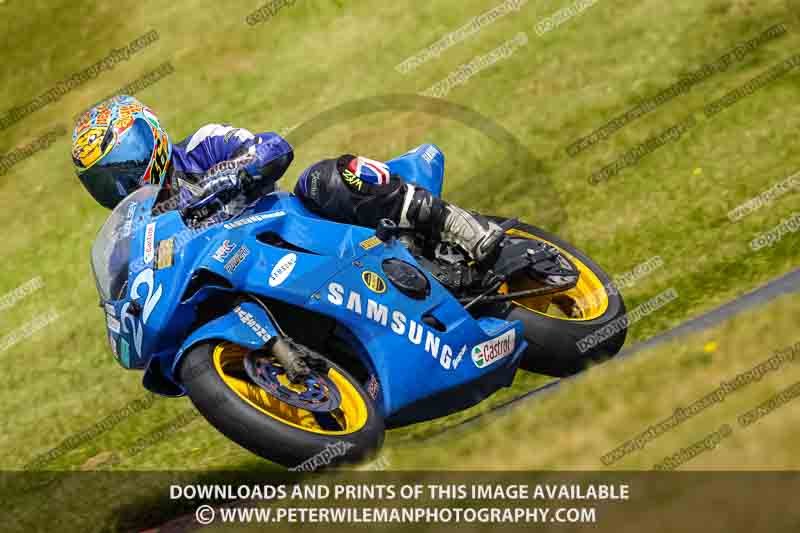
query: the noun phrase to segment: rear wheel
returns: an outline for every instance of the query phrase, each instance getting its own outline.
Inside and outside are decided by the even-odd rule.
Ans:
[[[332,362],[326,376],[314,372],[301,384],[290,383],[276,358],[260,354],[256,363],[261,383],[255,383],[245,368],[245,359],[251,353],[240,346],[226,342],[197,344],[184,356],[178,374],[193,404],[212,425],[229,438],[259,456],[287,467],[297,467],[302,470],[315,470],[340,463],[362,460],[381,447],[384,436],[384,423],[371,400],[360,384],[343,369]]]
[[[520,320],[524,326],[526,339],[529,345],[520,368],[531,371],[560,377],[577,373],[593,362],[605,360],[617,354],[623,346],[627,333],[627,323],[624,319],[626,309],[622,298],[609,277],[592,259],[565,241],[535,226],[519,223],[516,227],[507,231],[508,236],[515,238],[544,241],[556,247],[571,260],[580,271],[580,278],[575,288],[552,295],[524,298],[512,301],[510,305],[500,306],[494,314],[499,315],[508,320]],[[513,278],[501,288],[501,292],[514,292],[532,288],[535,282],[522,274]]]

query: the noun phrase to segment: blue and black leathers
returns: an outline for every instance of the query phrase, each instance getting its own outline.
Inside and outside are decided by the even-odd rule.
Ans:
[[[405,182],[401,176],[390,174],[387,164],[359,156],[343,155],[336,159],[327,159],[314,164],[302,173],[295,188],[295,193],[309,209],[327,218],[344,223],[375,227],[382,218],[390,218],[402,228],[411,229],[436,242],[443,240],[459,245],[474,259],[480,261],[489,256],[503,235],[500,228],[487,220],[443,201],[425,189]],[[180,209],[188,223],[207,225],[216,223],[236,215],[258,198],[274,190],[276,181],[282,177],[294,157],[292,147],[276,133],[253,134],[247,130],[219,124],[209,124],[173,147],[170,170],[156,204]]]
[[[157,205],[167,205],[171,208],[183,210],[189,220],[202,221],[207,224],[214,223],[234,215],[251,202],[274,190],[276,181],[281,178],[294,158],[291,145],[276,133],[254,134],[245,129],[217,124],[209,124],[201,128],[194,134],[173,146],[170,169],[162,188]]]
[[[468,212],[440,199],[424,188],[405,182],[401,176],[392,175],[385,164],[361,157],[344,155],[336,159],[323,160],[311,166],[301,175],[295,188],[295,194],[300,197],[308,208],[327,218],[344,223],[376,227],[381,219],[389,218],[401,228],[411,229],[434,242],[445,241],[458,245],[474,259],[480,261],[489,258],[502,238],[503,233],[500,227],[481,216]]]

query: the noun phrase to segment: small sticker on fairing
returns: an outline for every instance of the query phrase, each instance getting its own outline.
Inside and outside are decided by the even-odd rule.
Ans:
[[[156,269],[165,269],[173,266],[174,246],[174,237],[169,239],[160,241],[158,244],[156,256]]]
[[[123,338],[119,338],[119,359],[122,364],[126,367],[130,367],[130,356],[129,343]]]
[[[513,354],[516,346],[515,339],[515,330],[512,329],[500,336],[475,346],[472,351],[472,358],[476,367],[481,368],[488,366],[509,355]]]
[[[280,286],[291,274],[297,262],[297,255],[293,253],[289,253],[281,258],[276,264],[271,273],[269,279],[269,285],[272,287]]]
[[[121,328],[120,321],[113,316],[107,313],[107,325],[108,329],[114,333],[119,334]]]
[[[145,265],[149,265],[153,261],[155,254],[155,233],[156,223],[150,223],[146,226],[143,253],[143,261]]]
[[[363,249],[367,251],[372,249],[382,244],[382,241],[375,236],[374,236],[359,243],[359,246]]]
[[[111,349],[113,354],[116,359],[119,359],[118,349],[117,348],[116,339],[113,335],[109,334],[109,340]]]

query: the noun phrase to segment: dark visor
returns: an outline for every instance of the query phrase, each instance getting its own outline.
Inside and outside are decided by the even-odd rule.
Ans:
[[[154,139],[150,126],[145,120],[137,119],[128,131],[124,132],[121,140],[108,154],[95,164],[79,174],[80,180],[97,202],[110,209],[114,208],[120,201],[142,185],[142,179],[150,163],[154,147]]]

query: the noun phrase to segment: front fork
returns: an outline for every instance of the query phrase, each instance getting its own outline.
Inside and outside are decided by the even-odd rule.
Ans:
[[[294,384],[301,383],[314,372],[325,375],[330,367],[324,357],[286,335],[273,315],[269,310],[266,304],[255,295],[249,295],[255,302],[262,307],[276,331],[273,335],[265,344],[262,349],[253,353],[258,354],[259,352],[274,356],[284,369],[289,380]]]

